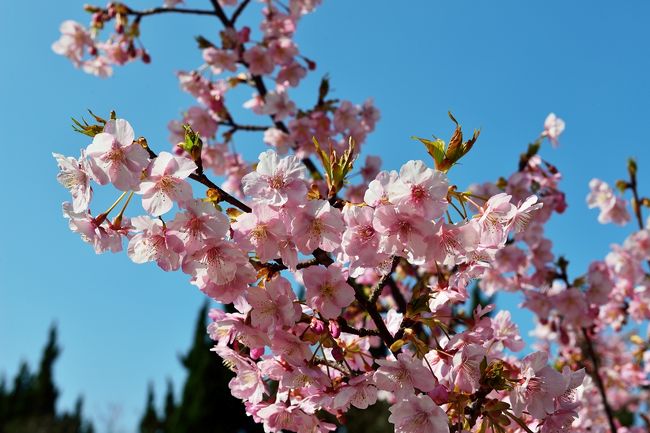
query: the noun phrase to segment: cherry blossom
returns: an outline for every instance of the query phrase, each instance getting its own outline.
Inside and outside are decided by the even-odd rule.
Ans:
[[[75,129],[93,140],[78,159],[57,154],[58,178],[71,197],[62,205],[69,227],[98,253],[123,250],[136,263],[154,262],[165,271],[183,270],[189,283],[228,308],[211,310],[208,331],[216,352],[234,373],[228,389],[242,402],[248,415],[270,432],[322,433],[335,430],[351,408],[366,409],[381,400],[391,405],[389,419],[397,432],[522,432],[641,432],[639,425],[623,426],[620,414],[641,412],[650,385],[650,285],[647,280],[650,232],[644,219],[648,201],[637,179],[635,161],[628,162],[629,179],[616,182],[618,193],[597,178],[591,181],[587,205],[599,209],[598,222],[624,225],[634,218],[638,229],[625,228],[625,237],[581,272],[573,259],[557,255],[548,227],[573,199],[562,191],[563,172],[548,160],[545,138],[555,148],[565,123],[551,112],[541,134],[520,157],[513,173],[501,172],[494,183],[465,178],[457,157],[471,148],[476,138],[464,142],[458,122],[451,141],[422,139],[432,159],[389,162],[400,171],[381,171],[381,158],[366,152],[365,141],[381,117],[371,98],[360,104],[329,93],[329,79],[324,77],[312,98],[290,99],[289,89],[306,84],[317,63],[297,45],[295,37],[303,16],[321,4],[316,0],[269,2],[260,7],[258,28],[242,24],[239,15],[252,1],[218,0],[207,15],[223,24],[220,32],[201,36],[194,70],[177,72],[179,86],[194,101],[167,125],[172,149],[159,149],[136,135],[127,120],[95,117],[92,124],[75,123]],[[140,21],[162,12],[173,14],[186,5],[175,0],[144,14],[123,4],[93,8],[89,30],[72,21],[65,22],[53,49],[87,72],[103,77],[136,59],[150,62]],[[520,316],[485,297],[504,292],[519,297],[534,317],[530,346],[519,333]],[[102,213],[91,213],[104,198],[96,186],[110,183],[123,193]],[[231,102],[241,100],[233,89],[252,95],[239,113]],[[134,192],[140,194],[146,215],[130,201]],[[251,162],[254,144],[271,146]],[[314,138],[331,154],[318,153]],[[480,181],[465,188],[462,180]]]
[[[61,36],[59,40],[55,42],[52,46],[53,51],[57,54],[67,56],[78,68],[82,63],[85,49],[93,47],[94,43],[88,31],[80,24],[71,20],[67,20],[62,23],[60,27]]]
[[[565,128],[565,122],[554,114],[555,113],[550,113],[545,120],[544,125],[544,130],[541,136],[548,137],[554,147],[558,146],[559,142],[558,141],[559,136],[561,135]]]
[[[294,156],[289,156],[279,159],[277,154],[272,149],[260,154],[259,162],[255,171],[248,174],[241,179],[245,194],[256,197],[260,202],[277,206],[289,203],[298,203],[304,200],[307,190],[304,165]]]
[[[434,219],[440,217],[444,212],[446,208],[446,199],[448,184],[446,177],[442,172],[436,171],[429,168],[421,161],[410,161],[403,165],[400,171],[398,180],[390,185],[388,192],[389,201],[401,208],[409,208],[428,219]]]
[[[93,191],[90,185],[90,176],[88,164],[83,152],[78,160],[72,157],[66,157],[60,154],[54,153],[52,155],[57,161],[60,171],[57,177],[58,182],[69,190],[73,199],[73,212],[80,213],[88,209],[92,196]]]
[[[193,200],[185,203],[185,210],[176,214],[175,218],[168,225],[170,231],[174,232],[179,239],[183,242],[185,251],[191,254],[201,248],[204,241],[211,238],[218,239],[225,237],[229,229],[229,222],[226,216],[222,213],[217,211],[212,203],[207,202],[200,200]]]
[[[169,232],[160,220],[156,220],[146,217],[138,217],[131,220],[134,229],[142,231],[129,239],[128,250],[128,255],[134,263],[140,264],[147,262],[154,261],[165,271],[175,270],[179,268],[181,263],[180,255],[184,250],[183,242],[175,235]]]
[[[321,313],[325,318],[336,317],[340,313],[341,309],[347,307],[354,299],[354,290],[345,280],[340,266],[336,265],[332,265],[327,268],[321,267],[311,267],[303,271],[302,275],[306,288],[306,298],[309,305]]]
[[[147,166],[149,161],[147,151],[134,141],[134,131],[130,124],[124,119],[108,120],[103,132],[96,135],[91,144],[87,147],[86,152],[93,177],[101,185],[111,182],[116,188],[125,191],[138,188],[142,172]]]
[[[437,406],[429,396],[419,394],[407,400],[403,400],[390,407],[391,414],[388,420],[394,424],[396,433],[418,433],[422,432],[443,433],[448,433],[449,429],[447,415],[439,406]]]
[[[624,225],[630,221],[630,216],[626,208],[626,202],[622,199],[614,194],[610,186],[598,179],[592,179],[589,184],[590,192],[587,198],[587,203],[590,209],[597,207],[601,210],[597,220],[603,224],[611,222],[620,225]]]
[[[380,367],[375,373],[374,377],[377,387],[382,390],[395,392],[396,398],[407,398],[411,396],[416,388],[425,392],[430,391],[436,386],[436,379],[431,372],[424,365],[424,361],[410,354],[404,353],[400,353],[396,359],[376,360]]]
[[[182,206],[192,199],[192,192],[191,187],[185,179],[197,169],[196,163],[184,157],[175,156],[167,152],[161,152],[151,163],[146,174],[146,178],[141,182],[137,192],[143,195],[142,204],[146,211],[154,216],[159,216],[168,212],[172,209],[174,202]]]
[[[333,251],[339,246],[344,226],[344,222],[340,210],[331,206],[326,200],[314,200],[307,203],[292,220],[291,229],[296,244],[301,252],[305,253],[309,253],[319,248],[329,252]]]

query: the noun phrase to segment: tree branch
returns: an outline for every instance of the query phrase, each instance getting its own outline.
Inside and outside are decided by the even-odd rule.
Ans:
[[[128,10],[127,14],[135,16],[138,18],[146,16],[162,14],[169,13],[188,14],[193,15],[207,15],[214,16],[217,14],[213,11],[209,10],[196,9],[176,8],[158,7],[140,11],[129,9]]]
[[[390,349],[391,346],[395,340],[388,330],[380,314],[377,309],[375,304],[370,303],[363,292],[362,286],[357,283],[354,279],[348,277],[347,281],[349,285],[353,287],[355,291],[355,297],[358,302],[374,322],[378,332],[385,345]]]
[[[593,364],[592,376],[595,381],[600,394],[608,421],[611,433],[616,433],[617,429],[614,420],[614,415],[608,400],[604,383],[599,372],[599,361],[592,342],[586,329],[582,327],[582,332],[587,349],[588,354]]]
[[[391,261],[391,266],[389,272],[384,275],[374,287],[368,300],[369,303],[374,304],[376,303],[383,290],[387,283],[388,285],[389,280],[392,280],[392,275],[399,261],[399,257],[394,255]]]
[[[251,0],[244,0],[237,8],[233,14],[230,21],[233,27],[240,15],[246,7],[250,1]]]

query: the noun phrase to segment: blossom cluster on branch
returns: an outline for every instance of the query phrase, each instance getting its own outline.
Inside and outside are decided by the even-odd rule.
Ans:
[[[60,169],[58,180],[69,190],[73,199],[62,206],[70,227],[99,253],[125,250],[134,263],[155,262],[163,271],[183,271],[193,285],[228,308],[212,310],[209,331],[215,351],[236,374],[230,383],[231,394],[243,400],[247,412],[269,432],[315,433],[335,430],[351,407],[365,409],[380,399],[390,403],[390,420],[398,433],[466,431],[487,432],[645,432],[633,414],[648,406],[649,339],[625,326],[630,320],[644,325],[650,317],[650,287],[646,266],[650,256],[650,235],[641,213],[650,200],[639,197],[635,162],[629,162],[630,180],[616,182],[620,195],[600,179],[591,181],[588,205],[600,208],[599,222],[625,224],[631,220],[630,205],[640,229],[574,280],[568,277],[568,260],[554,255],[544,224],[567,207],[558,169],[538,154],[545,140],[556,146],[565,123],[551,113],[540,135],[521,156],[517,170],[505,178],[460,189],[449,172],[474,146],[480,131],[467,140],[453,115],[455,129],[450,141],[420,139],[432,160],[405,161],[399,171],[380,171],[381,159],[369,155],[358,172],[352,172],[362,145],[380,117],[371,100],[359,105],[329,97],[329,79],[322,79],[314,106],[298,108],[289,93],[317,64],[300,53],[293,37],[301,17],[319,5],[317,0],[264,1],[258,35],[237,22],[250,0],[210,0],[210,9],[185,9],[180,1],[167,1],[160,8],[138,11],[120,3],[85,7],[92,15],[90,30],[67,20],[53,49],[90,73],[109,76],[113,65],[150,58],[139,39],[142,18],[163,13],[206,15],[220,21],[224,29],[214,38],[197,37],[203,63],[195,70],[177,74],[182,88],[198,101],[169,126],[172,149],[156,153],[145,137],[137,137],[129,122],[112,113],[108,119],[92,114],[92,123],[75,120],[75,130],[93,139],[77,158],[54,154]],[[524,306],[536,314],[535,347],[527,349],[510,312],[476,301],[475,292],[491,295],[502,291],[523,293]],[[229,91],[248,86],[254,94],[244,107],[259,115],[260,124],[239,124],[226,101]],[[268,147],[255,162],[246,161],[233,145],[235,134],[256,132]],[[99,215],[90,212],[94,186],[110,184],[120,192],[114,203]],[[146,215],[126,216],[134,196],[141,201]],[[106,41],[100,42],[101,29],[114,28]],[[208,173],[225,178],[220,186],[208,177]],[[622,195],[632,193],[631,203]]]

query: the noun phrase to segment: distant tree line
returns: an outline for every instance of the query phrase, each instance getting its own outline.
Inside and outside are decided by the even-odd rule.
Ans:
[[[228,384],[234,374],[221,363],[217,355],[210,351],[213,345],[206,332],[208,307],[206,303],[200,310],[197,317],[192,344],[188,352],[179,358],[187,373],[187,378],[177,399],[170,381],[162,404],[158,407],[153,385],[149,386],[146,399],[146,405],[139,424],[139,433],[263,433],[262,427],[247,416],[240,400],[231,396]],[[50,328],[48,340],[43,350],[38,371],[32,373],[27,363],[23,361],[13,381],[9,384],[4,377],[0,379],[0,433],[95,433],[95,427],[82,416],[83,399],[79,396],[73,412],[57,411],[56,404],[59,392],[54,382],[53,367],[61,351],[57,341],[57,331],[55,326]],[[353,410],[346,415],[347,427],[339,429],[342,433],[361,433],[369,431],[376,433],[392,433],[392,426],[387,422],[388,413],[386,404],[380,401],[371,410]]]
[[[53,325],[49,332],[48,340],[43,350],[38,371],[31,372],[29,366],[26,362],[22,362],[12,383],[7,383],[4,377],[0,378],[0,433],[94,433],[93,426],[82,418],[82,397],[78,398],[73,412],[57,411],[56,404],[59,392],[53,381],[53,366],[61,351],[57,341],[57,331]]]

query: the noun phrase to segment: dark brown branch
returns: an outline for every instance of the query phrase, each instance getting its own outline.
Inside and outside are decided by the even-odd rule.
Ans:
[[[369,303],[374,304],[376,303],[384,288],[389,281],[392,280],[392,276],[399,261],[399,256],[394,256],[391,261],[391,265],[390,269],[379,281],[374,287],[368,300]]]
[[[210,1],[213,6],[215,14],[219,19],[225,27],[229,28],[233,27],[231,22],[226,15],[223,9],[219,3],[218,0],[210,0]]]
[[[208,178],[205,174],[197,174],[195,173],[188,176],[192,179],[210,188],[217,190],[221,199],[222,200],[238,208],[244,212],[249,213],[253,211],[249,206],[245,204],[222,189]]]
[[[141,11],[128,9],[127,15],[133,15],[137,17],[141,17],[160,14],[171,13],[185,14],[196,15],[207,15],[214,16],[217,14],[213,11],[209,10],[194,9],[178,8],[172,8],[158,7]]]
[[[341,331],[344,332],[362,337],[375,336],[380,336],[379,331],[372,329],[362,328],[358,329],[351,326],[347,323],[343,317],[339,317],[337,322]]]
[[[232,20],[227,17],[223,9],[217,0],[210,0],[214,8],[216,14],[219,19],[226,28],[234,29],[235,14]],[[262,76],[251,74],[252,81],[260,96],[265,99],[268,92]],[[322,179],[321,173],[311,159],[307,158],[303,158],[302,161],[309,171],[314,179]],[[271,114],[271,118],[278,129],[288,134],[290,129],[282,122],[274,119]],[[248,69],[248,64],[243,61],[240,62]]]
[[[249,213],[253,210],[250,207],[229,194],[213,182],[199,169],[200,173],[193,173],[188,177],[210,188],[214,189],[218,192],[220,199],[238,208],[244,212]],[[150,158],[153,159],[157,157],[157,154],[151,149],[143,138],[140,138],[136,141],[147,151]]]
[[[605,386],[599,372],[599,361],[592,342],[587,330],[582,327],[582,332],[587,349],[588,354],[593,364],[592,376],[595,381],[600,394],[608,421],[611,433],[616,433],[617,429],[614,420],[614,415],[608,400]]]
[[[355,292],[355,297],[360,305],[368,314],[373,321],[381,338],[389,349],[395,340],[388,330],[380,314],[377,309],[375,304],[371,304],[366,297],[361,286],[352,278],[347,279],[348,284],[354,288]]]
[[[240,15],[244,10],[250,1],[251,0],[244,0],[237,8],[233,14],[230,21],[233,27]]]
[[[218,124],[222,126],[226,126],[231,127],[231,131],[234,132],[238,130],[247,131],[265,131],[270,128],[270,126],[252,125],[244,125],[240,124],[230,121],[219,121]]]
[[[630,170],[630,188],[632,192],[634,201],[633,204],[633,208],[637,223],[640,231],[644,229],[644,223],[641,209],[642,207],[638,192],[638,188],[636,172],[636,164],[633,165],[635,166],[634,170]],[[633,159],[629,162],[632,163]]]
[[[265,99],[268,91],[262,77],[257,75],[252,75],[252,79],[256,89],[262,98]],[[310,158],[306,157],[301,160],[302,162],[307,168],[311,174],[315,179],[322,179],[322,175],[319,170]],[[273,121],[276,128],[287,134],[291,133],[288,128],[282,121],[278,121],[272,118],[274,116],[270,116]],[[244,63],[246,67],[247,65]]]
[[[395,301],[397,305],[397,311],[401,313],[406,313],[407,308],[407,304],[406,300],[401,292],[394,279],[390,278],[388,281],[388,285],[391,290],[391,295]]]

